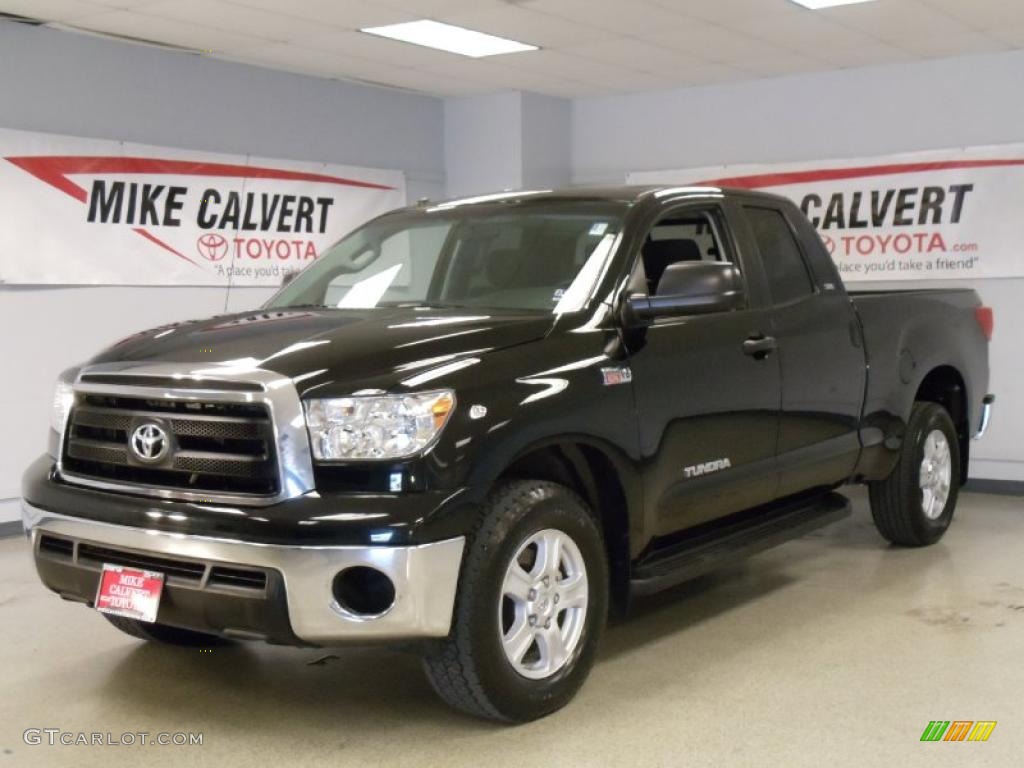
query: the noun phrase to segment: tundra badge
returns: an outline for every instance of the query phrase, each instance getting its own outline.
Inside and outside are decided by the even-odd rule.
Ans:
[[[686,478],[693,478],[730,468],[732,464],[728,458],[722,458],[707,462],[690,466],[684,467],[683,471]]]

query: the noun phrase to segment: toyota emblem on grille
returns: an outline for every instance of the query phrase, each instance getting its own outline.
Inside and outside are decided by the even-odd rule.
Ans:
[[[152,423],[144,423],[134,429],[129,442],[131,450],[138,459],[148,462],[157,462],[164,458],[168,451],[170,442],[166,431],[159,425]]]

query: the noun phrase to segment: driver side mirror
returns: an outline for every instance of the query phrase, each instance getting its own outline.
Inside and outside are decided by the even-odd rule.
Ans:
[[[732,263],[712,262],[678,262],[668,266],[660,278],[655,295],[651,296],[635,294],[626,298],[627,317],[638,320],[648,320],[656,317],[705,314],[733,310],[742,307],[744,302],[742,278],[736,267]]]

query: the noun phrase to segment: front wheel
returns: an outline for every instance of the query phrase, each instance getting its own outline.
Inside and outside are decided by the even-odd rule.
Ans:
[[[600,528],[584,502],[564,486],[544,481],[513,481],[499,488],[486,504],[476,531],[471,535],[459,583],[451,634],[425,654],[424,667],[434,688],[448,704],[476,716],[510,722],[531,721],[561,708],[574,696],[588,675],[608,610],[607,564]]]
[[[960,477],[960,458],[958,437],[952,420],[943,406],[930,402],[916,402],[912,410],[898,463],[887,479],[869,484],[870,501],[873,518],[879,532],[892,543],[905,546],[923,546],[935,543],[944,535],[952,520],[958,496]]]

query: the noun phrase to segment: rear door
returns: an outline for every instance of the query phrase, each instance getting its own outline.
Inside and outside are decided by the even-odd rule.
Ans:
[[[643,457],[647,529],[657,538],[774,499],[777,483],[775,458],[780,400],[780,369],[777,355],[752,354],[744,342],[769,335],[771,321],[756,290],[761,281],[747,279],[748,261],[743,259],[727,225],[728,203],[692,203],[669,208],[651,225],[636,260],[633,285],[647,285],[649,292],[656,292],[658,277],[671,262],[691,260],[718,260],[736,263],[744,274],[747,296],[743,309],[711,314],[657,318],[649,327],[629,331],[634,391],[636,395]]]
[[[782,379],[782,403],[779,426],[778,464],[780,480],[779,496],[787,496],[810,488],[834,485],[848,478],[853,472],[859,453],[858,427],[865,384],[866,368],[860,333],[853,307],[838,281],[826,268],[814,269],[816,259],[829,259],[827,252],[809,253],[809,247],[820,246],[809,224],[797,220],[795,209],[758,200],[742,204],[750,235],[757,246],[772,305],[772,335],[776,338]],[[814,241],[800,237],[807,233]]]

